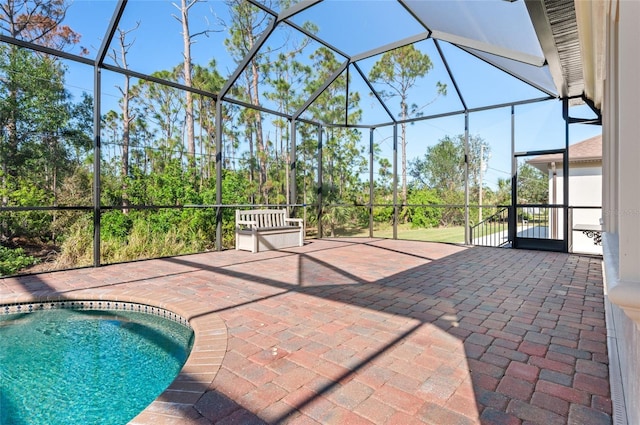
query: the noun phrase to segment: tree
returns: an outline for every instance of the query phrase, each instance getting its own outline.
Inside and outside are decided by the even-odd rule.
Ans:
[[[354,201],[360,192],[359,183],[359,174],[366,171],[367,161],[363,154],[363,147],[359,146],[360,134],[357,129],[328,127],[323,146],[323,161],[322,165],[324,185],[322,189],[323,195],[323,203],[338,204],[328,210],[328,214],[323,214],[323,218],[330,227],[331,236],[335,233],[336,226],[343,223],[348,216],[345,207],[339,204]],[[308,110],[318,122],[336,123],[343,119],[348,110],[347,122],[357,122],[360,118],[362,112],[359,108],[359,94],[351,93],[347,102],[346,96],[347,78],[343,73],[312,103]],[[314,93],[340,65],[333,52],[325,47],[321,47],[311,54],[313,74],[316,78],[308,80],[307,90],[308,94]]]
[[[129,162],[130,132],[131,122],[136,118],[135,114],[131,114],[130,103],[136,96],[135,91],[131,91],[130,82],[131,77],[127,74],[124,74],[124,87],[117,87],[122,96],[120,101],[122,124],[122,136],[121,143],[122,149],[121,166],[122,188],[122,203],[124,207],[123,212],[125,214],[129,213],[126,207],[129,203],[127,192],[127,182],[129,174]],[[128,34],[138,28],[140,24],[138,21],[133,28],[128,30],[117,29],[118,34],[119,52],[114,47],[109,55],[120,68],[128,69],[127,57],[129,50],[134,42],[127,43],[126,39]]]
[[[225,40],[225,45],[237,64],[241,63],[255,45],[269,18],[266,14],[262,13],[257,7],[243,0],[228,0],[227,3],[230,7],[231,23],[229,27],[230,37]],[[257,158],[258,176],[258,186],[264,202],[268,200],[268,190],[266,186],[267,178],[267,160],[268,152],[263,131],[263,120],[262,113],[257,110],[245,109],[241,116],[246,126],[245,136],[249,144],[251,156],[251,174],[253,174],[253,158]],[[235,87],[241,98],[248,100],[252,105],[261,106],[261,94],[259,89],[261,73],[265,71],[263,54],[258,53],[251,58],[242,75],[243,82]],[[254,140],[256,148],[255,156],[254,153]]]
[[[511,205],[511,180],[510,176],[505,178],[498,178],[498,188],[496,194],[496,205]]]
[[[517,191],[519,204],[545,204],[549,202],[549,194],[548,177],[542,172],[536,168],[526,163],[521,163],[518,168]]]
[[[380,95],[384,100],[399,97],[400,104],[401,134],[401,174],[402,184],[401,196],[403,205],[407,203],[407,168],[406,149],[407,145],[406,130],[406,121],[410,114],[408,103],[409,91],[416,83],[418,79],[423,77],[432,69],[433,65],[428,55],[424,54],[412,45],[408,45],[385,53],[375,64],[368,75],[372,83],[380,83],[387,87],[390,91],[381,91]],[[437,90],[436,97],[446,94],[446,85],[439,82],[436,84]],[[413,105],[412,109],[416,112],[424,107]]]
[[[190,34],[189,25],[189,11],[192,6],[196,4],[198,0],[194,0],[190,2],[186,0],[181,0],[180,7],[174,3],[172,4],[180,10],[180,17],[174,16],[182,25],[183,49],[183,74],[184,84],[190,88],[192,85],[192,74],[191,51],[192,39],[194,35]],[[191,168],[195,168],[195,150],[194,109],[193,95],[190,91],[186,91],[185,119],[187,139],[187,145],[188,161]]]
[[[172,3],[180,12],[180,16],[172,15],[180,23],[182,28],[183,48],[183,58],[182,75],[185,87],[193,87],[193,66],[191,58],[191,47],[197,37],[201,35],[207,35],[213,30],[206,30],[195,33],[191,32],[189,21],[189,14],[192,7],[202,0],[180,0],[180,5]],[[185,91],[185,120],[187,144],[188,163],[195,173],[195,151],[196,153],[195,132],[194,99],[193,92]]]
[[[461,134],[454,137],[446,136],[433,146],[428,147],[423,158],[417,158],[410,162],[410,174],[419,187],[427,187],[435,189],[441,193],[445,191],[459,191],[464,190],[465,135]],[[482,167],[486,167],[491,153],[490,147],[479,135],[469,135],[469,154],[468,158],[469,180],[479,185],[479,177]]]
[[[410,192],[408,202],[411,206],[406,207],[406,215],[413,228],[425,228],[436,227],[441,223],[442,215],[442,209],[438,207],[431,207],[428,205],[436,205],[442,203],[433,190],[429,189],[411,190]]]
[[[277,103],[278,111],[288,113],[293,108],[299,107],[302,103],[300,96],[295,96],[297,85],[302,83],[310,73],[310,69],[295,58],[302,49],[300,46],[289,52],[278,54],[277,59],[272,65],[272,73],[266,76],[266,83],[270,86],[271,90],[265,93],[265,97]],[[285,202],[290,205],[289,179],[288,166],[290,159],[288,146],[290,139],[289,128],[289,121],[278,116],[273,121],[276,130],[274,159],[279,181],[285,194]]]
[[[156,140],[157,148],[159,148],[160,161],[155,164],[156,168],[152,171],[160,171],[168,159],[176,152],[180,157],[183,152],[183,146],[180,137],[180,131],[183,121],[183,107],[181,94],[171,87],[153,82],[141,81],[136,84],[135,89],[138,93],[136,103],[140,110],[141,117],[154,126],[160,133]],[[152,74],[153,77],[168,80],[172,79],[173,73],[169,71],[157,71]]]
[[[446,204],[451,205],[464,203],[465,175],[465,136],[461,134],[453,137],[447,135],[435,145],[428,147],[425,155],[410,162],[410,173],[417,188],[427,188],[434,189],[441,200]],[[469,152],[468,159],[469,181],[477,183],[479,189],[479,177],[481,168],[487,163],[490,153],[490,146],[478,135],[469,137]],[[452,210],[449,214],[444,213],[442,220],[445,225],[463,222],[462,215]]]
[[[68,0],[2,0],[0,4],[0,29],[11,37],[43,45],[58,50],[64,50],[67,46],[77,44],[80,40],[80,35],[67,26],[61,24],[65,17],[69,4]]]
[[[428,147],[426,152],[423,158],[417,158],[410,163],[410,173],[419,187],[433,188],[440,193],[455,191],[461,191],[464,187],[464,147],[459,138],[454,138],[446,136],[435,145]]]
[[[13,203],[19,205],[57,204],[59,183],[69,171],[70,158],[65,148],[69,145],[80,147],[83,141],[70,141],[71,136],[79,134],[69,128],[72,107],[69,96],[64,87],[64,69],[56,58],[40,53],[30,52],[17,46],[2,44],[0,50],[0,128],[2,138],[0,147],[1,207]],[[62,24],[68,7],[68,0],[1,0],[0,5],[0,31],[11,37],[59,50],[78,43],[81,37],[69,27]],[[5,241],[24,228],[16,222],[10,223],[12,214],[2,216],[0,239]],[[43,223],[49,222],[50,218],[47,213],[32,212],[27,214]],[[40,191],[49,190],[49,195],[31,196],[34,186]],[[40,228],[45,235],[49,229]]]
[[[200,133],[198,138],[202,155],[203,161],[200,167],[201,171],[201,186],[204,180],[209,179],[214,173],[213,168],[216,160],[211,161],[215,154],[215,118],[213,114],[215,110],[215,98],[199,95],[194,96],[196,116]],[[216,61],[213,58],[206,67],[195,65],[193,69],[193,87],[213,93],[218,92],[224,83],[224,78],[218,73]],[[223,114],[228,110],[226,104],[223,108]]]
[[[15,175],[15,167],[19,161],[18,154],[20,139],[18,133],[21,121],[34,122],[33,112],[41,105],[34,104],[37,99],[38,82],[53,80],[51,86],[58,84],[63,80],[55,59],[42,55],[31,54],[16,46],[10,45],[0,47],[0,78],[3,94],[0,109],[0,128],[5,132],[1,155],[2,181],[2,188],[7,190],[7,179]],[[30,42],[36,42],[47,47],[63,50],[66,46],[78,43],[81,37],[67,26],[61,25],[68,7],[67,0],[2,0],[0,4],[0,29],[11,37]],[[3,196],[2,205],[6,207],[7,197]],[[52,76],[56,71],[60,75],[56,77]]]
[[[0,166],[2,206],[13,205],[56,205],[61,181],[71,172],[77,161],[72,152],[78,153],[86,149],[87,145],[82,120],[87,115],[82,107],[87,105],[86,99],[74,106],[64,86],[64,70],[57,61],[50,57],[37,55],[24,49],[1,45],[0,50],[0,125],[2,139],[0,145]],[[4,214],[0,239],[7,240],[26,227],[9,222]],[[31,197],[29,187],[38,187],[46,196]],[[80,113],[77,120],[71,115],[74,111]],[[48,229],[44,229],[42,234],[47,234]]]

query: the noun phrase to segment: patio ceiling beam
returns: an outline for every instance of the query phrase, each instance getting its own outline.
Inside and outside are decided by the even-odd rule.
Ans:
[[[432,31],[431,29],[413,10],[406,2],[405,0],[398,0],[398,3],[404,8],[407,13],[411,15],[413,19],[417,22],[427,31],[428,31],[430,35]]]
[[[318,43],[326,47],[332,51],[337,53],[346,59],[351,57],[347,53],[338,48],[312,33],[299,25],[295,23],[290,20],[286,20],[285,23],[303,34]]]
[[[107,29],[101,45],[97,53],[95,64],[100,67],[103,63],[107,53],[109,47],[117,29],[127,3],[127,0],[118,0],[113,14],[111,20]]]
[[[329,77],[325,83],[314,92],[307,100],[293,115],[292,119],[297,120],[300,115],[330,86],[344,71],[349,64],[349,60],[346,60],[339,68],[335,70],[333,74]]]
[[[348,54],[297,24],[289,19],[294,16],[294,15],[303,11],[323,1],[324,0],[304,0],[279,14],[268,8],[258,0],[245,0],[253,5],[273,16],[277,23],[283,22],[313,40],[346,58],[350,58]]]
[[[272,19],[256,43],[252,47],[251,49],[238,65],[233,73],[226,81],[219,93],[219,98],[224,97],[248,65],[258,52],[275,29],[276,25],[276,20]]]
[[[557,98],[554,96],[548,96],[546,97],[536,98],[518,101],[514,102],[510,102],[481,107],[471,108],[468,110],[470,113],[490,110],[513,106],[523,105],[552,100]]]
[[[444,65],[448,75],[451,80],[458,97],[462,104],[465,111],[468,108],[460,89],[454,76],[445,57],[439,44],[438,40],[434,39],[433,41],[436,48]]]
[[[81,56],[69,53],[33,43],[0,34],[0,42],[2,42],[43,53],[65,59],[93,66],[95,64],[94,60]]]
[[[285,10],[281,11],[277,18],[277,22],[281,22],[309,8],[317,4],[322,2],[324,0],[303,0],[297,3],[290,7]]]
[[[153,76],[108,64],[102,64],[100,68],[110,71],[122,74],[131,77],[171,87],[177,89],[190,92],[217,100],[217,96],[216,94],[192,87],[188,86],[172,81],[159,78]]]
[[[385,110],[388,115],[393,121],[395,124],[396,120],[392,113],[389,109],[386,104],[372,85],[368,78],[364,74],[360,67],[359,67],[357,63],[353,63],[353,65],[358,73],[359,73],[373,94],[381,105]]]
[[[429,38],[430,34],[429,32],[424,32],[419,34],[402,39],[392,43],[387,44],[371,50],[352,56],[351,60],[354,62],[369,58],[389,51],[425,40]]]
[[[345,126],[337,124],[323,124],[324,127],[364,128],[377,128],[390,126],[396,124],[411,123],[466,114],[466,112],[470,113],[479,112],[515,106],[524,105],[541,102],[552,100],[557,98],[554,96],[548,96],[539,98],[529,99],[520,101],[497,104],[486,106],[473,108],[469,108],[466,110],[459,110],[431,115],[428,116],[416,117],[404,120],[399,120],[391,122],[384,122],[368,125],[355,125],[351,124]],[[318,124],[313,122],[308,122],[311,124]]]
[[[520,62],[538,67],[545,65],[545,58],[505,48],[488,43],[460,36],[442,31],[434,30],[431,35],[432,38],[448,42],[461,47],[467,47]]]

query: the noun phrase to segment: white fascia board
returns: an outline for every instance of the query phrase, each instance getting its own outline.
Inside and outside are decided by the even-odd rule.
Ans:
[[[434,30],[431,34],[432,38],[448,42],[457,46],[470,48],[488,53],[534,66],[541,67],[545,65],[545,58],[508,49],[480,41],[440,31]]]

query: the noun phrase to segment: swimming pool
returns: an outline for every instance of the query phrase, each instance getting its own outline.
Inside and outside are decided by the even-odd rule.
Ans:
[[[124,310],[93,309],[108,307],[106,302],[88,309],[83,302],[81,310],[67,306],[41,304],[30,312],[14,308],[11,313],[0,314],[0,423],[23,424],[97,424],[112,425],[125,424],[147,406],[174,380],[188,357],[193,342],[193,331],[183,323],[164,317],[167,313],[158,309],[158,314],[145,313],[149,307]]]

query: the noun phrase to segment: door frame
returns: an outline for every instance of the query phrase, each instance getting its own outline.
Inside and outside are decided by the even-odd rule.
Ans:
[[[529,249],[560,252],[568,252],[569,246],[569,227],[568,192],[569,188],[568,169],[568,156],[567,149],[552,149],[546,150],[520,152],[513,152],[514,171],[512,177],[512,188],[511,205],[509,219],[509,238],[512,242],[512,247],[516,249]],[[551,155],[554,154],[562,154],[563,182],[563,190],[562,203],[534,204],[519,204],[517,187],[518,177],[517,162],[518,158],[529,156]],[[548,237],[543,238],[539,237],[526,237],[518,236],[518,210],[524,208],[546,208],[550,210],[562,211],[563,223],[562,239],[552,239]]]

